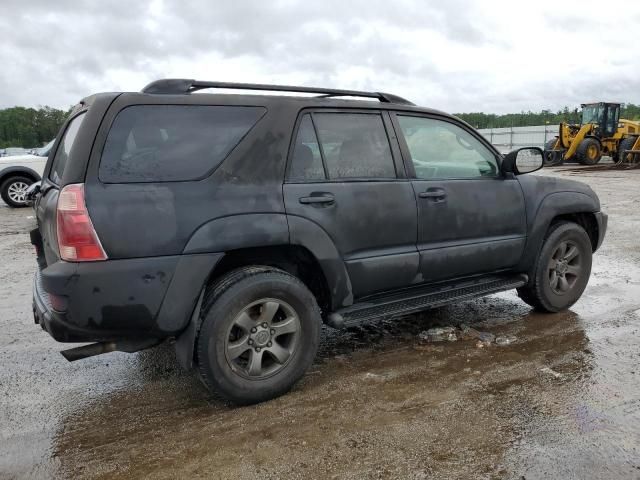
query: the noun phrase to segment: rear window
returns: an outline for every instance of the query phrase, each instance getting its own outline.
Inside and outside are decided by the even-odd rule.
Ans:
[[[80,127],[85,117],[85,113],[82,113],[71,120],[59,144],[54,157],[49,177],[52,182],[59,184],[67,164],[70,152]]]
[[[231,151],[267,111],[262,107],[161,105],[139,105],[125,108],[116,117],[107,138],[100,165],[99,176],[102,181],[109,183],[180,181],[193,180],[202,177],[222,162]]]

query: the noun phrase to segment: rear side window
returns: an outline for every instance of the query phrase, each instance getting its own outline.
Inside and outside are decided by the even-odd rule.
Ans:
[[[184,181],[200,178],[219,165],[264,114],[266,109],[261,107],[160,105],[138,105],[125,108],[117,116],[109,132],[102,155],[99,172],[100,180],[109,183]]]
[[[62,176],[67,164],[70,152],[80,127],[85,117],[85,113],[82,113],[71,120],[59,144],[55,154],[49,176],[50,180],[56,184],[60,183]]]
[[[381,115],[364,113],[314,113],[313,116],[328,173],[329,179],[370,178],[396,178],[396,174],[388,138]]]
[[[289,174],[290,181],[302,181],[325,180],[325,175],[320,150],[310,114],[305,114],[302,119],[294,146],[291,168]]]

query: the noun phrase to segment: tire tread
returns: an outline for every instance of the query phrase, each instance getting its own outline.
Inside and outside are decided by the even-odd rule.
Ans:
[[[202,350],[206,344],[200,341],[200,332],[209,311],[220,297],[237,284],[251,277],[264,274],[277,275],[295,283],[308,290],[306,286],[301,280],[285,271],[274,267],[255,265],[242,267],[232,270],[210,284],[206,289],[199,317],[199,323],[196,335],[196,353],[195,364],[198,371],[198,376],[204,385],[214,398],[224,402],[232,402],[238,404],[244,404],[236,398],[228,397],[211,383],[206,372],[204,363],[199,360],[205,358]],[[316,302],[313,302],[312,307],[320,319],[320,310]]]
[[[623,151],[631,149],[637,140],[637,136],[630,136],[623,139],[619,142],[617,156],[617,161],[620,162],[625,161],[622,157],[622,153]]]
[[[578,146],[576,150],[576,156],[579,162],[584,165],[595,165],[601,160],[602,156],[602,152],[601,147],[598,141],[591,137],[587,137],[582,140]],[[590,160],[587,155],[587,150],[590,144],[594,143],[598,144],[600,155],[594,162]]]
[[[574,228],[578,228],[583,231],[585,235],[587,235],[583,228],[574,222],[564,220],[553,223],[549,228],[543,240],[532,278],[533,280],[531,284],[517,289],[518,296],[526,303],[536,310],[549,313],[554,313],[560,310],[548,302],[543,292],[542,285],[542,277],[538,274],[542,266],[543,256],[543,252],[549,237],[560,228],[567,226]]]

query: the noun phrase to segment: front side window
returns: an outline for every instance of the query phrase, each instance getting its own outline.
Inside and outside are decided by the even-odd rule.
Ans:
[[[54,157],[49,178],[56,184],[60,184],[62,176],[68,162],[70,152],[77,136],[77,134],[84,119],[86,113],[82,113],[71,120],[59,144]]]
[[[398,121],[407,145],[417,179],[465,178],[494,177],[498,175],[498,166],[494,154],[473,135],[457,125],[443,121],[429,118],[398,115]]]
[[[388,139],[382,118],[380,114],[356,113],[314,113],[313,118],[317,131],[329,179],[338,179],[397,178]]]
[[[591,124],[589,123],[599,124],[601,123],[604,111],[603,107],[598,105],[587,106],[583,107],[582,118],[582,124]]]
[[[109,132],[102,155],[99,173],[100,180],[109,183],[182,181],[199,179],[220,164],[264,114],[266,109],[261,107],[172,105],[136,105],[125,108],[117,115]]]

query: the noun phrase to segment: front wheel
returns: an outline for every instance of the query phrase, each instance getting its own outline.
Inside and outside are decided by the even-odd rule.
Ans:
[[[250,404],[272,399],[288,391],[312,363],[318,347],[321,325],[321,315],[314,296],[299,279],[279,269],[255,266],[241,268],[226,275],[213,286],[206,296],[202,310],[202,325],[197,341],[197,363],[201,378],[211,391],[236,404]]]
[[[533,279],[529,285],[518,289],[518,294],[526,303],[539,310],[547,312],[557,312],[568,308],[578,300],[586,288],[590,276],[592,261],[592,246],[588,235],[582,227],[572,222],[562,222],[552,226],[546,237],[539,255]]]
[[[588,137],[581,141],[576,150],[576,157],[581,164],[586,165],[594,165],[598,163],[602,157],[602,152],[600,142],[594,138]]]
[[[27,206],[27,200],[26,196],[28,187],[34,182],[32,179],[27,177],[18,175],[7,178],[0,187],[0,194],[4,202],[11,207],[18,208]]]

